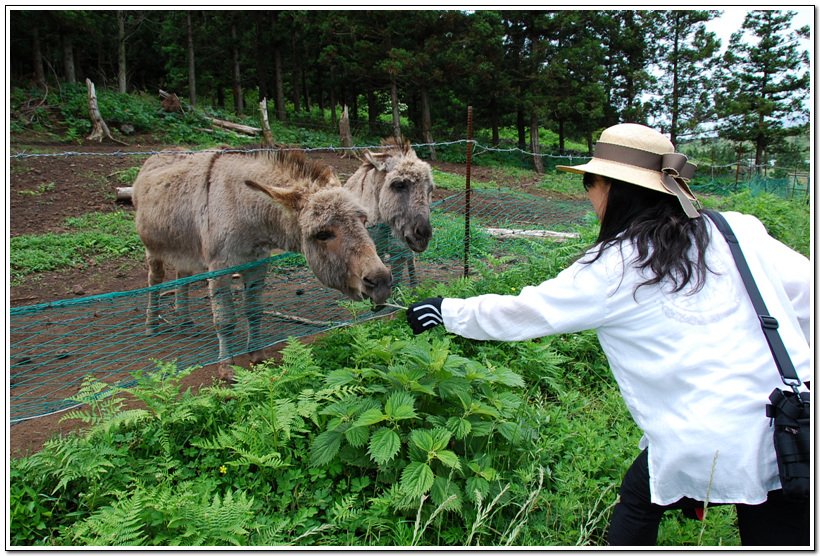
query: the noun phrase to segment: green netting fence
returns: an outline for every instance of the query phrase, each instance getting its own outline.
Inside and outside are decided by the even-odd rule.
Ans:
[[[735,183],[726,179],[722,180],[714,179],[707,183],[693,185],[692,190],[697,194],[701,193],[724,196],[748,190],[752,196],[767,193],[784,198],[809,197],[811,189],[808,174],[802,176],[798,175],[782,178],[775,178],[758,174],[751,177],[748,181]]]
[[[322,286],[309,270],[300,254],[287,253],[214,273],[202,274],[142,289],[17,308],[10,310],[10,384],[9,395],[10,421],[14,423],[68,409],[78,404],[69,399],[76,394],[85,375],[93,374],[96,379],[125,386],[134,384],[130,372],[155,369],[155,361],[175,362],[179,369],[217,362],[218,344],[214,327],[207,281],[212,277],[267,263],[265,290],[259,306],[250,309],[262,314],[262,345],[247,345],[247,321],[239,317],[230,352],[239,354],[277,344],[291,337],[301,337],[387,315],[396,309],[363,312],[337,291]],[[534,242],[561,240],[572,235],[591,209],[589,202],[551,200],[512,190],[472,189],[470,196],[469,226],[465,219],[466,192],[456,193],[434,204],[431,216],[434,235],[426,252],[415,255],[416,280],[447,281],[462,276],[467,265],[490,255],[517,254],[523,256]],[[174,312],[174,291],[181,283],[193,283],[190,300],[191,326],[181,326]],[[152,289],[160,293],[162,325],[160,333],[147,334],[145,323],[148,294]],[[237,280],[229,294],[238,308],[242,306],[241,282]],[[376,246],[386,251],[384,257],[388,267],[397,254],[387,251],[387,246]]]

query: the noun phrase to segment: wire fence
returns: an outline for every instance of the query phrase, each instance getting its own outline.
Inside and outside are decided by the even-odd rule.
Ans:
[[[156,362],[175,362],[179,369],[218,362],[219,350],[207,281],[225,273],[237,277],[237,273],[263,264],[267,265],[265,288],[258,306],[246,307],[247,313],[256,315],[261,321],[260,343],[248,344],[247,319],[239,318],[229,347],[232,354],[240,354],[278,344],[292,337],[305,337],[334,328],[385,316],[397,309],[388,307],[374,313],[366,304],[348,302],[339,292],[326,288],[313,276],[301,255],[286,252],[261,261],[157,285],[150,288],[10,309],[10,418],[13,423],[65,410],[77,404],[67,399],[76,394],[84,377],[90,374],[107,383],[133,384],[132,371],[153,369]],[[490,255],[499,256],[526,257],[534,244],[571,238],[591,207],[588,202],[551,200],[512,190],[472,189],[469,260],[474,264]],[[461,277],[461,265],[465,258],[465,192],[456,193],[432,205],[431,222],[435,231],[427,250],[412,258],[416,282],[428,280],[443,282]],[[400,264],[406,264],[408,253],[389,242],[376,245],[394,275],[398,292],[411,284],[409,268],[395,268]],[[159,333],[149,333],[145,325],[148,294],[159,293],[161,322]],[[193,284],[189,305],[190,317],[184,324],[175,311],[174,296],[176,289],[187,282]],[[242,308],[243,294],[240,279],[228,293],[235,305]],[[373,241],[382,242],[386,235],[371,227]]]
[[[714,195],[727,195],[748,190],[753,196],[764,192],[786,198],[807,197],[811,194],[811,174],[797,169],[768,165],[757,165],[749,161],[740,161],[728,164],[717,164],[691,159],[699,167],[690,185],[693,191]],[[429,149],[465,151],[467,145],[472,146],[474,158],[486,154],[494,154],[508,157],[515,163],[525,166],[536,156],[542,159],[546,172],[554,172],[557,165],[574,165],[589,161],[591,156],[575,153],[564,154],[544,153],[535,153],[519,147],[499,147],[482,144],[472,139],[460,139],[451,141],[411,144],[424,157]],[[66,151],[58,153],[37,153],[19,152],[10,155],[9,159],[20,159],[89,156],[147,156],[169,152],[162,150],[130,151],[117,151],[109,152],[94,152]],[[307,153],[316,152],[344,153],[361,151],[365,149],[375,151],[385,148],[379,145],[345,147],[328,145],[317,147],[233,148],[232,152],[246,152],[292,150],[299,150]],[[225,152],[221,149],[211,149],[207,152]],[[202,151],[187,151],[191,153]]]
[[[383,316],[397,310],[389,307],[375,313],[363,305],[350,303],[339,293],[323,286],[312,274],[301,255],[286,252],[262,261],[165,283],[150,288],[10,309],[10,420],[14,423],[64,410],[77,405],[69,399],[76,394],[84,377],[92,373],[99,380],[129,386],[132,371],[152,369],[156,362],[175,362],[180,369],[218,362],[219,348],[211,308],[208,280],[227,273],[237,278],[238,271],[264,264],[267,268],[264,293],[258,306],[245,308],[247,313],[256,315],[262,322],[261,343],[248,344],[247,321],[240,318],[231,345],[231,354],[241,354],[278,344],[292,337],[301,337]],[[533,246],[574,237],[590,210],[589,202],[552,200],[515,190],[474,188],[451,195],[431,206],[434,234],[426,252],[413,256],[393,243],[376,245],[396,278],[397,291],[425,280],[444,282],[460,277],[469,266],[489,257],[504,258],[512,265],[531,254]],[[698,193],[723,195],[747,189],[754,195],[764,191],[782,196],[809,195],[809,175],[796,173],[786,178],[771,178],[750,168],[708,166],[708,176],[696,176],[691,188]],[[411,145],[421,153],[425,148],[452,149],[474,148],[474,157],[491,152],[526,158],[534,155],[519,148],[488,147],[469,139],[434,144],[420,143]],[[85,156],[147,156],[169,151],[141,151],[34,153],[19,152],[9,156],[13,159]],[[155,291],[160,295],[162,325],[156,334],[146,331],[148,295]],[[183,324],[176,315],[175,290],[186,282],[194,285],[189,303],[190,319]],[[589,160],[589,156],[544,154],[548,171],[558,164],[576,164]],[[375,145],[344,148],[332,146],[297,148],[306,152],[382,149]],[[240,279],[228,293],[238,307],[244,303]],[[383,242],[387,234],[370,229],[375,242]],[[272,149],[247,148],[247,152]]]

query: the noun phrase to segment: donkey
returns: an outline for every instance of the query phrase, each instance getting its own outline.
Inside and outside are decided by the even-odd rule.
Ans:
[[[158,153],[146,160],[133,185],[136,229],[145,247],[149,269],[148,282],[150,287],[164,280],[166,261],[177,269],[179,278],[218,270],[268,257],[274,248],[302,253],[312,271],[324,285],[338,290],[353,300],[371,299],[377,306],[387,299],[393,286],[391,273],[380,259],[366,227],[367,211],[341,184],[332,168],[317,162],[307,162],[303,152],[291,151],[244,153],[221,148],[217,151]],[[219,342],[220,379],[230,383],[233,379],[230,340],[236,324],[230,290],[231,275],[210,278],[212,312]],[[267,268],[263,265],[239,272],[244,286],[245,313],[248,319],[249,347],[256,345],[260,334],[261,316],[259,305]],[[159,324],[156,292],[149,294],[146,323],[150,334],[156,332]],[[177,290],[177,311],[184,324],[190,325],[187,285]],[[252,363],[262,362],[263,350],[250,351]]]
[[[383,259],[390,252],[390,265],[396,281],[400,281],[406,265],[411,285],[416,283],[416,276],[413,252],[422,252],[427,248],[433,232],[430,222],[430,205],[434,184],[430,165],[419,159],[408,142],[400,142],[392,137],[381,141],[386,151],[375,154],[366,149],[363,153],[363,163],[345,183],[345,187],[368,209],[368,226],[377,226],[373,231],[377,248]]]

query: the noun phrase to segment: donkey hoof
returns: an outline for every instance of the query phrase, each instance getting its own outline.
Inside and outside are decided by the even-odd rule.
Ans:
[[[249,353],[251,363],[256,365],[262,363],[266,359],[265,355],[264,350],[256,350],[258,351],[253,351]]]
[[[233,370],[230,365],[222,363],[224,364],[220,364],[219,371],[219,380],[229,386],[235,383],[234,377]]]

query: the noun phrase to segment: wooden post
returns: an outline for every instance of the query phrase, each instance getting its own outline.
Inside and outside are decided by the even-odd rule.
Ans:
[[[92,126],[92,133],[86,138],[89,140],[96,140],[101,143],[104,136],[119,144],[123,145],[127,144],[117,140],[112,137],[109,129],[102,118],[100,111],[98,107],[97,98],[94,84],[88,77],[86,81],[88,92],[88,99],[87,103]]]
[[[742,141],[739,146],[738,155],[738,159],[736,169],[736,173],[734,187],[734,192],[737,193],[737,188],[739,177],[739,172],[741,160],[742,152]]]
[[[347,106],[345,103],[339,124],[340,132],[340,138],[341,148],[350,149],[354,146],[350,125]],[[352,157],[354,156],[352,150],[345,150],[341,156],[345,158]]]
[[[266,98],[264,98],[259,102],[261,116],[260,118],[262,129],[263,138],[261,142],[262,146],[266,148],[272,148],[275,144],[272,137],[272,133],[269,126]]]

